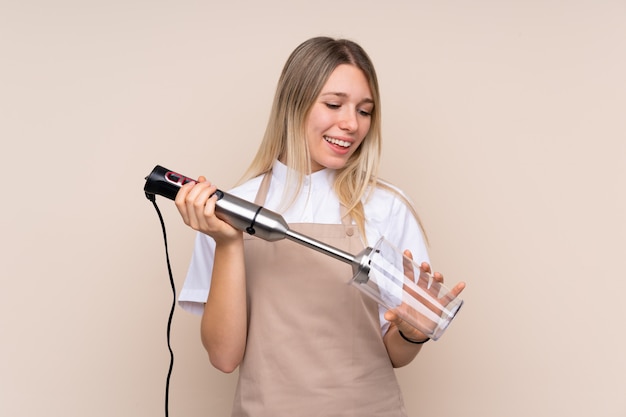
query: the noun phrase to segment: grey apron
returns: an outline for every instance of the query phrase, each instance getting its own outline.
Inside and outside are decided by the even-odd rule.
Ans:
[[[233,406],[232,417],[348,417],[396,417],[406,416],[403,400],[395,374],[382,339],[377,304],[348,284],[352,274],[350,265],[288,240],[269,242],[244,234],[248,312],[248,330],[246,351],[239,369],[239,378]],[[343,224],[290,224],[291,229],[355,255],[363,249],[357,227],[352,225],[350,216],[343,216]],[[269,172],[265,176],[256,198],[256,204],[263,205],[271,179]]]

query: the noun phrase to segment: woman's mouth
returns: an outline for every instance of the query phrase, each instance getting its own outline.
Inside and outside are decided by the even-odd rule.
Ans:
[[[351,146],[351,142],[346,141],[327,136],[323,136],[324,140],[334,145],[339,146],[343,148],[348,148]]]

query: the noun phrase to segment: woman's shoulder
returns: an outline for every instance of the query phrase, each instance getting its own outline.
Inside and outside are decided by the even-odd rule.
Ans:
[[[391,213],[395,213],[402,211],[410,210],[409,206],[413,204],[412,203],[408,196],[400,189],[394,185],[385,181],[380,181],[375,188],[369,190],[368,196],[364,202],[364,206],[366,210],[382,211],[388,217]]]
[[[248,180],[228,190],[227,192],[235,196],[249,201],[255,198],[263,178],[263,174],[254,178]]]
[[[419,254],[418,259],[427,259],[421,226],[412,202],[400,188],[386,182],[382,182],[374,189],[370,191],[369,198],[364,206],[368,242],[376,242],[382,235],[399,247],[410,249],[415,254]]]

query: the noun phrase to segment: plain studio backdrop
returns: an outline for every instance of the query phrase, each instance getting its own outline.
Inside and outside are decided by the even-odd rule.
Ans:
[[[626,248],[626,2],[617,1],[299,1],[27,0],[0,4],[0,162],[2,167],[0,329],[0,416],[163,416],[165,381],[169,360],[165,336],[171,298],[159,219],[143,192],[144,178],[157,163],[191,176],[205,175],[225,190],[236,184],[261,140],[279,73],[291,50],[310,36],[325,35],[355,39],[369,52],[377,68],[382,92],[384,147],[382,176],[405,190],[415,202],[428,231],[433,268],[444,273],[448,283],[466,280],[465,306],[441,340],[427,344],[414,363],[397,371],[410,416],[626,416],[625,268]],[[170,412],[171,417],[228,416],[236,377],[212,369],[199,341],[199,318],[176,308],[172,329],[172,346],[176,356],[171,383]],[[184,226],[171,201],[158,199],[167,226],[174,279],[180,289],[190,260],[194,232]]]

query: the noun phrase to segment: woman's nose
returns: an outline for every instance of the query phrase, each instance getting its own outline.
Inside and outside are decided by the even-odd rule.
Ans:
[[[348,111],[342,112],[341,117],[339,123],[339,127],[343,130],[352,132],[357,130],[358,126],[358,121],[356,113],[354,111],[346,110]]]

